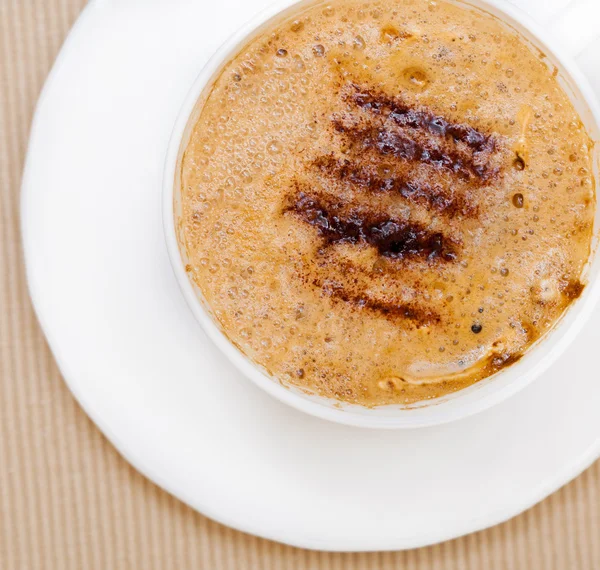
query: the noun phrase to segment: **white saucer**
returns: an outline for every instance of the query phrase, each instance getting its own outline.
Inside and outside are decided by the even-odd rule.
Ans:
[[[331,424],[296,412],[264,394],[239,375],[206,338],[186,306],[171,271],[163,239],[160,211],[161,177],[165,150],[179,106],[199,69],[221,41],[269,0],[222,0],[216,3],[199,0],[94,0],[86,10],[68,40],[42,96],[32,134],[23,190],[23,230],[29,282],[37,313],[67,383],[88,414],[127,459],[152,480],[209,517],[248,532],[298,546],[330,550],[388,550],[422,546],[493,525],[519,513],[569,481],[600,455],[600,368],[598,360],[600,309],[595,314],[579,339],[549,373],[515,397],[487,412],[450,425],[410,431],[371,431]],[[584,55],[588,70],[595,65],[589,50]]]

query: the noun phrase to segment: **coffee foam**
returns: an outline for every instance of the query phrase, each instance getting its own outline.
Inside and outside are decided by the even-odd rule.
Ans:
[[[347,0],[314,6],[266,30],[227,64],[207,99],[184,156],[182,169],[183,225],[190,272],[229,338],[277,379],[339,399],[369,405],[413,402],[458,390],[513,363],[553,326],[581,290],[580,274],[589,255],[595,202],[589,139],[574,108],[543,61],[512,32],[490,17],[449,3],[402,0],[371,2]]]

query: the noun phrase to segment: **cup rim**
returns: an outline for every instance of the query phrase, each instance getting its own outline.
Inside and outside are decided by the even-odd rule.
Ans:
[[[600,275],[590,278],[582,296],[570,305],[554,326],[534,346],[530,347],[521,361],[462,390],[416,407],[386,406],[370,409],[356,404],[352,405],[318,396],[311,396],[292,386],[285,386],[264,371],[229,340],[203,304],[185,269],[176,228],[174,207],[176,174],[183,140],[199,98],[216,74],[261,27],[286,12],[296,10],[303,4],[315,4],[314,0],[279,0],[252,18],[229,37],[211,57],[196,77],[179,111],[168,146],[163,174],[162,207],[163,226],[169,258],[179,286],[190,309],[209,338],[225,355],[243,375],[272,396],[296,409],[320,418],[351,426],[375,428],[411,428],[431,426],[446,423],[470,416],[496,405],[521,390],[547,370],[572,342],[591,314],[600,297]],[[586,127],[593,127],[600,133],[600,109],[590,85],[575,63],[545,31],[523,11],[501,0],[458,0],[458,3],[492,14],[511,27],[516,23],[518,33],[544,47],[546,55],[561,67],[563,73],[576,88],[589,112],[590,120]],[[588,263],[591,267],[600,265],[600,255],[594,245]],[[598,229],[594,227],[595,239]]]

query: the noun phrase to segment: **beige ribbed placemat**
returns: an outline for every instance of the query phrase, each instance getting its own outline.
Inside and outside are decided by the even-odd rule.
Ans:
[[[276,544],[225,528],[192,511],[135,472],[107,442],[74,401],[63,382],[37,324],[26,291],[18,225],[20,180],[30,123],[36,99],[56,53],[86,0],[0,0],[0,180],[0,570],[85,570],[292,569],[362,570],[399,568],[461,570],[552,569],[561,570],[600,569],[600,463],[541,504],[509,522],[489,530],[429,548],[399,553],[333,554],[304,551]]]

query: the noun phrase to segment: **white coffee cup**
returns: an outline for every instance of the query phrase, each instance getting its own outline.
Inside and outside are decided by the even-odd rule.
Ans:
[[[269,375],[233,345],[218,325],[200,291],[185,270],[187,259],[177,220],[181,209],[180,182],[179,178],[182,155],[202,106],[201,95],[218,75],[223,66],[249,41],[261,33],[268,24],[292,13],[311,1],[281,0],[257,16],[231,36],[212,57],[197,77],[182,107],[173,131],[167,154],[163,184],[163,220],[168,250],[175,274],[189,307],[208,336],[243,374],[266,392],[297,409],[322,418],[349,425],[378,428],[409,428],[439,424],[465,417],[493,406],[520,390],[543,373],[560,355],[576,337],[600,297],[600,255],[596,252],[600,223],[600,211],[595,213],[593,252],[584,273],[584,280],[588,283],[581,297],[575,301],[554,328],[531,348],[519,362],[461,391],[436,399],[407,406],[391,405],[371,409],[306,393],[294,386],[285,386]],[[558,19],[551,35],[543,30],[523,12],[500,0],[470,0],[466,6],[490,13],[518,32],[546,55],[550,63],[558,68],[558,78],[573,102],[593,141],[600,141],[600,110],[590,86],[568,54],[582,48],[582,37],[567,37],[563,43],[570,46],[570,50],[557,46],[556,35],[560,35],[565,21],[585,16],[585,0],[579,6],[581,13],[571,8],[562,21]]]

